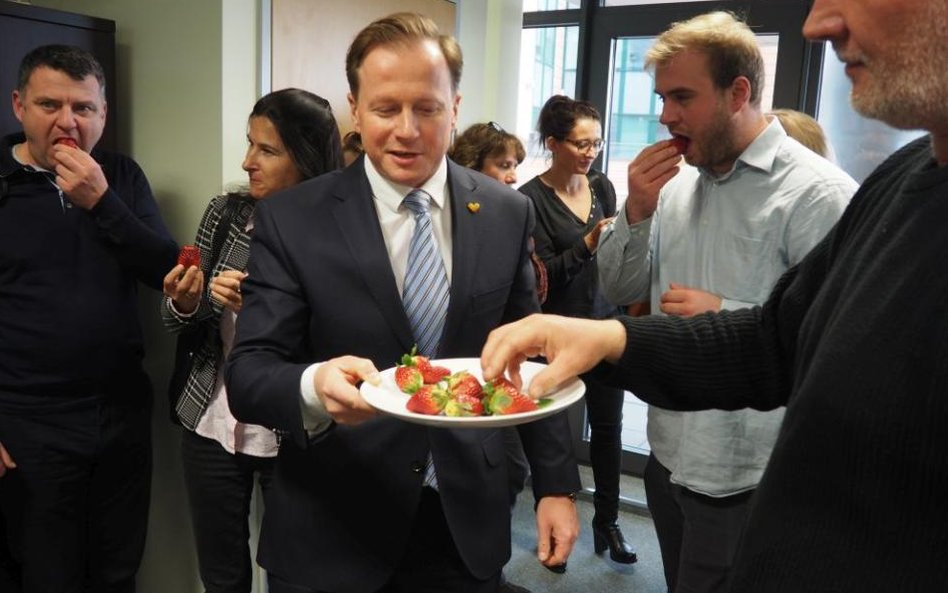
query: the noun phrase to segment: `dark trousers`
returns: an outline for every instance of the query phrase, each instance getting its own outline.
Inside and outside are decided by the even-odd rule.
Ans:
[[[595,512],[593,522],[598,525],[608,525],[617,521],[618,509],[622,446],[621,439],[624,394],[622,390],[606,386],[587,375],[582,377],[586,385],[585,401],[590,429],[589,457],[594,479],[595,490],[593,499]]]
[[[0,512],[0,592],[5,593],[17,593],[21,592],[19,567],[13,558],[8,545],[8,535],[6,527],[6,522],[2,512]],[[2,478],[0,478],[0,487],[2,487]]]
[[[499,585],[499,573],[484,581],[476,579],[467,569],[460,557],[447,525],[437,492],[424,487],[418,514],[414,525],[405,556],[388,583],[376,592],[365,591],[359,593],[495,593]],[[305,587],[286,582],[273,573],[268,573],[269,593],[335,593]]]
[[[748,492],[721,498],[715,498],[696,493],[671,482],[669,471],[652,454],[646,464],[644,479],[648,505],[655,525],[662,556],[669,593],[725,593],[728,589],[730,571],[742,533],[752,494]]]
[[[182,434],[182,453],[184,472],[198,556],[200,576],[207,593],[250,593],[252,586],[252,568],[249,544],[250,532],[248,520],[255,478],[259,476],[261,488],[265,496],[271,481],[275,459],[228,453],[219,443],[185,429]]]
[[[66,411],[45,411],[39,415],[0,413],[0,434],[4,445],[18,466],[0,481],[0,507],[7,523],[13,557],[21,568],[23,593],[70,593],[84,591],[99,593],[132,593],[135,589],[135,577],[144,548],[148,513],[151,469],[150,401],[139,398],[136,403],[119,404],[101,401]]]

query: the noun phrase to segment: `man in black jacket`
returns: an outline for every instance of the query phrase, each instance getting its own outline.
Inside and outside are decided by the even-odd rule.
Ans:
[[[0,140],[0,456],[0,509],[7,520],[14,556],[21,565],[24,591],[132,591],[145,540],[151,468],[150,419],[151,385],[141,366],[143,351],[137,304],[138,281],[160,290],[163,276],[174,264],[177,248],[165,227],[144,174],[135,162],[124,156],[95,149],[106,123],[105,77],[94,57],[77,47],[54,45],[39,47],[23,57],[13,98],[14,111],[24,130]]]

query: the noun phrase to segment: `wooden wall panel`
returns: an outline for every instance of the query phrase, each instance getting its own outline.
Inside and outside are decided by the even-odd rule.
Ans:
[[[432,18],[445,34],[455,34],[456,4],[447,0],[348,0],[344,2],[314,2],[310,0],[272,0],[271,73],[271,89],[276,90],[292,86],[309,90],[330,101],[343,134],[352,127],[346,96],[348,89],[345,73],[345,54],[352,39],[358,31],[373,20],[394,12],[405,11],[419,12]]]

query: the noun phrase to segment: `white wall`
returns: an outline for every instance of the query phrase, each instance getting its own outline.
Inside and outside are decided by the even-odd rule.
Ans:
[[[515,129],[519,70],[520,42],[522,23],[522,0],[458,0],[458,38],[464,54],[465,66],[460,89],[462,96],[458,128],[462,130],[474,123],[495,120],[507,129]]]

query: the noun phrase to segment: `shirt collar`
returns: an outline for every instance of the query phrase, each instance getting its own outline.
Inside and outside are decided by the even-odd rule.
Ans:
[[[731,170],[721,175],[715,175],[701,167],[701,174],[721,182],[729,178],[738,167],[743,166],[753,167],[769,174],[773,167],[780,146],[786,134],[776,117],[772,117],[770,122],[764,129],[737,158]]]
[[[765,172],[769,173],[773,167],[778,150],[786,134],[776,117],[772,117],[770,123],[753,141],[737,159],[751,167],[760,169]]]
[[[363,160],[366,174],[372,192],[379,204],[394,212],[398,210],[405,196],[414,188],[393,182],[384,178],[374,166],[370,159],[366,156]],[[444,208],[447,190],[447,161],[444,157],[439,167],[436,171],[420,188],[431,196],[433,207]]]

